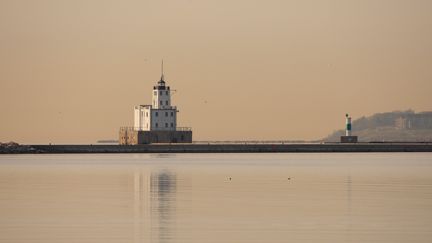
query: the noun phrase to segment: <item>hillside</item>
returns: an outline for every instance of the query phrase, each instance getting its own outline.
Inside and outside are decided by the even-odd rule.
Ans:
[[[432,112],[424,112],[416,113],[411,110],[406,111],[398,111],[383,113],[378,113],[368,117],[362,117],[353,121],[352,125],[353,135],[359,136],[359,142],[384,141],[400,141],[415,142],[432,141]],[[336,142],[340,140],[340,136],[346,132],[342,129],[334,132],[322,140],[330,142]]]

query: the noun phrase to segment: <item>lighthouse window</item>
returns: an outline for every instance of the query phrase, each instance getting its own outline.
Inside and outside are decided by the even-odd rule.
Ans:
[[[167,128],[168,127],[168,123],[165,123],[165,127]]]
[[[158,116],[158,112],[155,112],[155,116]]]
[[[165,116],[168,117],[168,112],[165,112]]]

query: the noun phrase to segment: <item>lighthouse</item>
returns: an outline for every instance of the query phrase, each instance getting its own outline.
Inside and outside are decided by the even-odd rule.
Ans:
[[[134,111],[134,130],[141,131],[175,131],[177,128],[177,113],[178,111],[176,107],[171,105],[171,92],[170,87],[166,84],[163,71],[163,61],[161,70],[162,68],[161,78],[153,88],[152,93],[152,105],[141,105],[135,106]]]
[[[351,136],[351,117],[348,115],[350,114],[346,114],[346,136]]]
[[[358,137],[352,135],[352,125],[351,120],[352,120],[348,113],[345,116],[345,136],[341,136],[340,138],[340,142],[343,143],[355,143],[358,141]]]
[[[133,127],[123,127],[120,129],[119,140],[119,144],[137,144],[160,143],[192,143],[192,130],[188,127],[177,127],[177,115],[178,111],[177,107],[172,105],[171,100],[172,93],[170,88],[166,83],[163,70],[163,62],[162,60],[161,71],[161,77],[152,90],[152,101],[151,105],[138,105],[134,107],[134,123]]]

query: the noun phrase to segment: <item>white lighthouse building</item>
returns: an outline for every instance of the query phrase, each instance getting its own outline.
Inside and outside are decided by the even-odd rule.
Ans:
[[[134,107],[134,127],[124,127],[120,129],[120,133],[119,144],[135,144],[158,143],[176,143],[180,142],[184,143],[188,143],[192,142],[192,132],[190,128],[181,127],[177,127],[177,115],[178,111],[176,106],[171,106],[171,91],[164,78],[163,67],[163,61],[161,78],[153,88],[152,93],[152,105],[139,105]]]
[[[177,126],[177,109],[175,106],[171,106],[171,92],[170,87],[166,85],[163,73],[161,77],[156,86],[153,87],[152,100],[152,105],[143,105],[135,106],[134,111],[134,129],[138,131],[175,131]]]

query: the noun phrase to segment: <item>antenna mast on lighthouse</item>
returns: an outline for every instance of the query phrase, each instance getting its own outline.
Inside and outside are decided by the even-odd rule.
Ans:
[[[161,67],[161,80],[165,81],[164,80],[164,72],[163,67],[164,63],[162,58]]]

